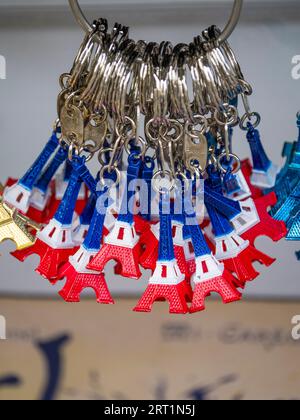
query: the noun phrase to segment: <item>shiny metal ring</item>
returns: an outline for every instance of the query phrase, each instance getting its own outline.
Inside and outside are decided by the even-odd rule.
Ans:
[[[204,135],[208,130],[209,125],[206,117],[201,115],[197,115],[193,117],[193,122],[187,121],[185,125],[185,133],[190,137],[195,140],[200,138],[199,137],[200,135]],[[200,130],[193,129],[194,126],[195,128],[198,124],[201,127]]]
[[[222,166],[222,161],[224,158],[227,159],[229,158],[234,160],[237,165],[237,166],[232,172],[232,174],[235,174],[239,172],[241,168],[241,162],[238,156],[232,153],[228,154],[226,153],[224,153],[220,155],[217,160],[217,165],[220,171],[222,171],[225,175],[227,172],[228,168],[224,168],[223,164]]]
[[[190,186],[191,179],[189,179],[183,171],[178,171],[177,170],[176,175],[179,179],[181,178],[183,182],[185,190],[189,190]]]
[[[159,139],[160,137],[164,138],[167,134],[168,132],[168,128],[166,124],[160,124],[159,127],[155,127],[156,120],[154,119],[152,119],[148,121],[145,128],[145,132],[148,139],[155,144]],[[151,127],[152,128],[156,129],[157,133],[155,138],[151,131]],[[164,132],[162,131],[164,128]]]
[[[169,122],[169,128],[167,125],[168,130],[167,134],[164,136],[161,137],[169,142],[169,140],[174,143],[178,143],[182,138],[184,133],[184,127],[179,121],[172,119],[170,119]],[[173,136],[170,134],[169,134],[174,128],[175,132],[175,136]]]
[[[145,140],[140,136],[136,139],[141,146],[141,151],[140,153],[136,155],[138,159],[143,159],[145,155],[147,150],[147,146]],[[130,146],[129,142],[134,139],[132,139],[128,138],[125,143],[124,147],[127,154],[130,155],[131,153]]]
[[[157,158],[157,152],[155,148],[150,145],[149,145],[145,147],[147,148],[146,149],[145,156],[150,158],[154,160],[158,159]],[[151,155],[147,154],[149,150],[153,151],[153,154]]]
[[[248,123],[250,122],[253,127],[256,128],[260,125],[261,119],[261,117],[259,113],[255,112],[250,112],[252,113],[248,114],[247,113],[241,118],[240,123],[240,128],[244,131],[248,131]],[[254,122],[252,122],[252,118],[254,118]]]
[[[116,124],[116,129],[115,127],[116,135],[120,138],[124,138],[124,137],[128,138],[129,137],[128,133],[132,132],[130,135],[130,138],[134,138],[136,134],[137,128],[136,123],[130,117],[126,116],[122,125],[120,124]],[[125,131],[126,125],[126,123],[128,123],[131,125],[131,129],[127,131],[127,133],[121,133],[121,130]]]
[[[158,193],[162,194],[166,193],[166,190],[169,193],[173,191],[175,187],[175,181],[172,175],[169,171],[164,171],[160,170],[155,173],[152,179],[152,185],[154,190]],[[170,184],[169,188],[160,188],[159,184],[158,186],[158,181],[164,179],[168,177],[169,178]]]
[[[101,149],[99,152],[98,156],[98,160],[101,165],[101,166],[105,166],[107,165],[107,161],[106,163],[102,158],[103,155],[107,153],[111,153],[115,150],[112,148],[104,148],[106,149]]]
[[[85,162],[87,163],[91,161],[95,155],[97,151],[92,145],[84,144],[80,149],[80,156],[83,156],[85,152]]]
[[[99,175],[100,177],[100,181],[103,186],[105,186],[105,174],[106,172],[110,173],[115,172],[117,176],[116,183],[115,181],[115,186],[117,186],[120,184],[121,178],[121,173],[119,169],[115,166],[113,167],[109,167],[111,166],[107,165],[103,167],[102,168]]]
[[[234,126],[238,124],[238,109],[233,106],[229,106],[227,107],[227,111],[226,113],[222,113],[217,109],[216,109],[214,114],[214,118],[218,125],[223,126]],[[226,121],[222,121],[219,117],[219,113],[226,117],[227,119],[227,114],[229,117]],[[230,110],[232,113],[232,115],[230,115]]]
[[[80,150],[72,141],[68,148],[68,158],[71,162],[73,159],[74,154],[75,152],[75,156],[79,156],[80,154]]]
[[[70,79],[71,75],[68,73],[64,73],[60,76],[59,81],[59,82],[61,89],[68,89],[69,87],[68,83]]]

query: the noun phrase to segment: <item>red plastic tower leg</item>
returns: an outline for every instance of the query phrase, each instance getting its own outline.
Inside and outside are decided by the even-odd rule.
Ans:
[[[258,277],[259,273],[254,269],[253,264],[254,262],[258,262],[268,267],[273,264],[276,260],[272,258],[261,252],[254,247],[250,245],[242,252],[238,256],[234,258],[223,261],[226,269],[232,273],[235,273],[240,284],[241,288],[246,282],[254,280]]]
[[[89,270],[103,272],[105,267],[108,262],[112,260],[116,261],[120,264],[119,269],[121,266],[121,276],[128,278],[139,279],[141,276],[141,272],[139,267],[140,251],[140,245],[138,244],[133,248],[122,247],[108,244],[104,244],[99,252],[89,265],[88,268]]]
[[[144,245],[144,250],[140,257],[140,264],[144,269],[148,269],[154,271],[156,267],[156,265],[158,258],[159,246],[159,242],[156,237],[151,230],[149,230],[143,234],[140,239],[140,243],[143,247]]]
[[[200,226],[202,230],[203,230],[209,226],[210,224],[210,219],[204,219],[201,224]]]
[[[121,263],[117,263],[114,269],[115,274],[119,276],[122,276],[122,267]]]
[[[156,301],[168,301],[170,306],[170,314],[185,314],[189,312],[187,304],[187,299],[191,298],[189,290],[185,281],[177,285],[158,285],[150,284],[147,288],[143,296],[134,310],[134,311],[139,312],[151,312],[153,305]]]
[[[60,270],[60,276],[67,279],[64,287],[59,293],[62,298],[67,302],[74,302],[72,303],[80,302],[80,296],[83,290],[88,289],[93,289],[95,293],[97,298],[97,302],[101,304],[114,304],[114,300],[112,298],[106,283],[104,273],[96,274],[87,274],[77,273],[74,267],[69,262]]]
[[[183,247],[177,246],[175,244],[174,249],[174,251],[178,266],[182,274],[185,274],[186,277],[190,277],[190,274],[186,259],[184,249]]]
[[[36,222],[37,223],[43,224],[47,224],[49,220],[48,219],[48,213],[46,208],[44,211],[43,211],[33,208],[35,207],[30,207],[26,215],[28,218]]]
[[[232,284],[231,274],[224,270],[223,276],[212,279],[211,280],[196,284],[192,304],[190,311],[192,313],[199,312],[205,310],[205,300],[210,294],[214,292],[219,294],[225,304],[231,303],[240,300],[242,296],[236,289]]]
[[[258,198],[263,196],[263,191],[258,188],[252,185],[251,181],[251,177],[253,172],[253,169],[249,159],[242,161],[242,171],[248,185],[251,191],[252,197],[254,199]]]
[[[191,260],[187,261],[188,270],[189,272],[189,276],[187,276],[191,278],[195,273],[196,271],[196,263],[195,259],[193,260]]]
[[[59,279],[59,271],[62,265],[68,262],[69,257],[73,255],[79,248],[65,249],[54,249],[40,240],[38,238],[35,243],[32,247],[19,251],[12,252],[12,255],[20,261],[23,262],[32,255],[40,255],[40,264],[35,271],[48,280],[52,283],[56,283]]]
[[[275,193],[271,193],[261,197],[254,200],[256,208],[260,218],[260,222],[251,229],[242,235],[243,239],[249,240],[252,246],[254,244],[256,239],[260,236],[266,236],[276,242],[284,238],[287,234],[287,229],[284,222],[278,221],[272,218],[268,212],[268,209],[273,206],[277,203],[277,198]]]
[[[14,185],[18,182],[18,179],[10,178],[9,177],[5,185],[5,189],[6,187],[10,187]]]
[[[184,249],[183,247],[178,246],[174,246],[175,257],[179,268],[181,273],[185,275],[185,279],[186,285],[189,291],[187,299],[190,303],[193,296],[193,293],[191,285],[191,275],[189,267],[186,260]]]
[[[137,214],[134,218],[135,228],[136,232],[140,235],[141,235],[150,229],[151,225],[151,223],[140,216],[138,215]]]
[[[189,260],[191,261],[187,261],[188,273],[189,273],[186,277],[186,281],[187,285],[191,291],[191,296],[193,296],[192,282],[192,278],[196,271],[196,264],[195,260]],[[191,303],[191,300],[188,300],[189,303]]]

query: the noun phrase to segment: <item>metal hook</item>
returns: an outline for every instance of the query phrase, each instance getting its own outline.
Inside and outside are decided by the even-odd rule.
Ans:
[[[225,28],[219,37],[218,40],[219,45],[223,44],[232,34],[239,21],[243,5],[243,0],[235,0],[230,18]],[[69,4],[73,14],[76,20],[81,27],[86,33],[90,33],[93,29],[92,25],[89,22],[85,16],[77,0],[69,0]]]
[[[220,45],[227,41],[227,40],[231,35],[235,29],[240,19],[241,14],[243,6],[243,0],[235,0],[230,18],[225,28],[219,37],[218,40],[219,45]]]
[[[69,4],[73,14],[77,22],[86,33],[90,33],[93,29],[92,25],[89,22],[85,16],[78,2],[78,0],[69,0]]]

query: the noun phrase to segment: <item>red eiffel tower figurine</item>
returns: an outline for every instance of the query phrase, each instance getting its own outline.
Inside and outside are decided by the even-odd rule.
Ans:
[[[207,208],[209,212],[214,232],[214,244],[216,248],[215,255],[216,259],[224,264],[226,269],[237,276],[238,283],[236,285],[243,288],[246,282],[256,279],[259,274],[253,266],[253,262],[259,262],[267,267],[274,263],[275,260],[262,253],[252,246],[238,235],[236,233],[228,220],[211,206],[207,205]]]
[[[85,288],[93,289],[96,295],[98,303],[105,304],[114,304],[105,280],[105,276],[103,272],[94,271],[87,268],[99,251],[100,250],[104,229],[104,223],[106,215],[106,206],[99,213],[96,205],[87,235],[82,245],[75,255],[70,258],[68,263],[66,263],[60,270],[59,275],[62,279],[66,276],[67,280],[64,287],[59,294],[66,302],[79,302],[81,293]],[[107,191],[104,187],[103,190],[97,192],[98,199]]]
[[[137,312],[151,312],[153,304],[157,301],[166,300],[169,304],[171,314],[185,314],[189,312],[187,301],[192,299],[191,290],[186,281],[185,275],[181,273],[175,258],[172,230],[172,216],[166,213],[163,208],[168,198],[167,194],[161,197],[160,231],[159,250],[159,254],[154,273],[149,282],[149,284],[143,296],[134,310]]]
[[[127,194],[124,195],[121,211],[116,222],[111,232],[105,237],[103,246],[97,255],[89,265],[88,268],[95,271],[103,272],[107,263],[112,260],[116,261],[118,264],[117,268],[123,277],[138,279],[142,276],[139,266],[139,262],[141,250],[139,241],[139,237],[136,232],[134,225],[134,200],[135,192],[132,192],[131,183],[135,183],[140,173],[141,161],[135,154],[131,154],[128,161],[129,163],[127,173]]]
[[[40,263],[36,270],[39,274],[53,283],[59,281],[59,271],[62,265],[68,261],[69,257],[75,253],[78,248],[73,240],[73,224],[72,226],[74,212],[78,195],[81,187],[82,181],[77,170],[73,170],[67,190],[54,218],[50,222],[44,229],[37,234],[37,239],[34,245],[26,250],[14,252],[12,255],[23,262],[30,256],[36,254],[40,256]],[[76,158],[81,165],[85,165],[83,158]]]
[[[268,213],[270,208],[276,205],[277,201],[276,193],[272,192],[266,195],[261,195],[255,194],[255,198],[250,196],[246,199],[240,201],[242,213],[235,218],[231,220],[237,233],[244,239],[249,241],[252,246],[254,246],[256,239],[261,236],[266,236],[276,242],[284,238],[288,232],[284,222],[278,221],[272,218],[272,216]],[[244,164],[248,166],[249,173],[247,182],[250,184],[250,180],[251,168],[250,164],[246,163]]]

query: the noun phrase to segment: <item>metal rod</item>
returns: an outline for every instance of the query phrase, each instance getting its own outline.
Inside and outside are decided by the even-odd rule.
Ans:
[[[231,35],[236,27],[240,19],[241,14],[243,6],[243,0],[235,0],[230,18],[225,28],[221,34],[218,39],[219,44],[221,44],[225,42]]]
[[[73,14],[77,22],[86,33],[90,33],[93,29],[89,22],[85,16],[77,0],[69,0],[69,4]]]
[[[243,5],[243,0],[235,0],[230,18],[225,28],[219,37],[218,42],[221,44],[225,42],[231,35],[236,27],[239,21]],[[73,14],[77,22],[86,33],[90,33],[93,29],[91,25],[85,16],[77,0],[69,0],[69,4]]]

